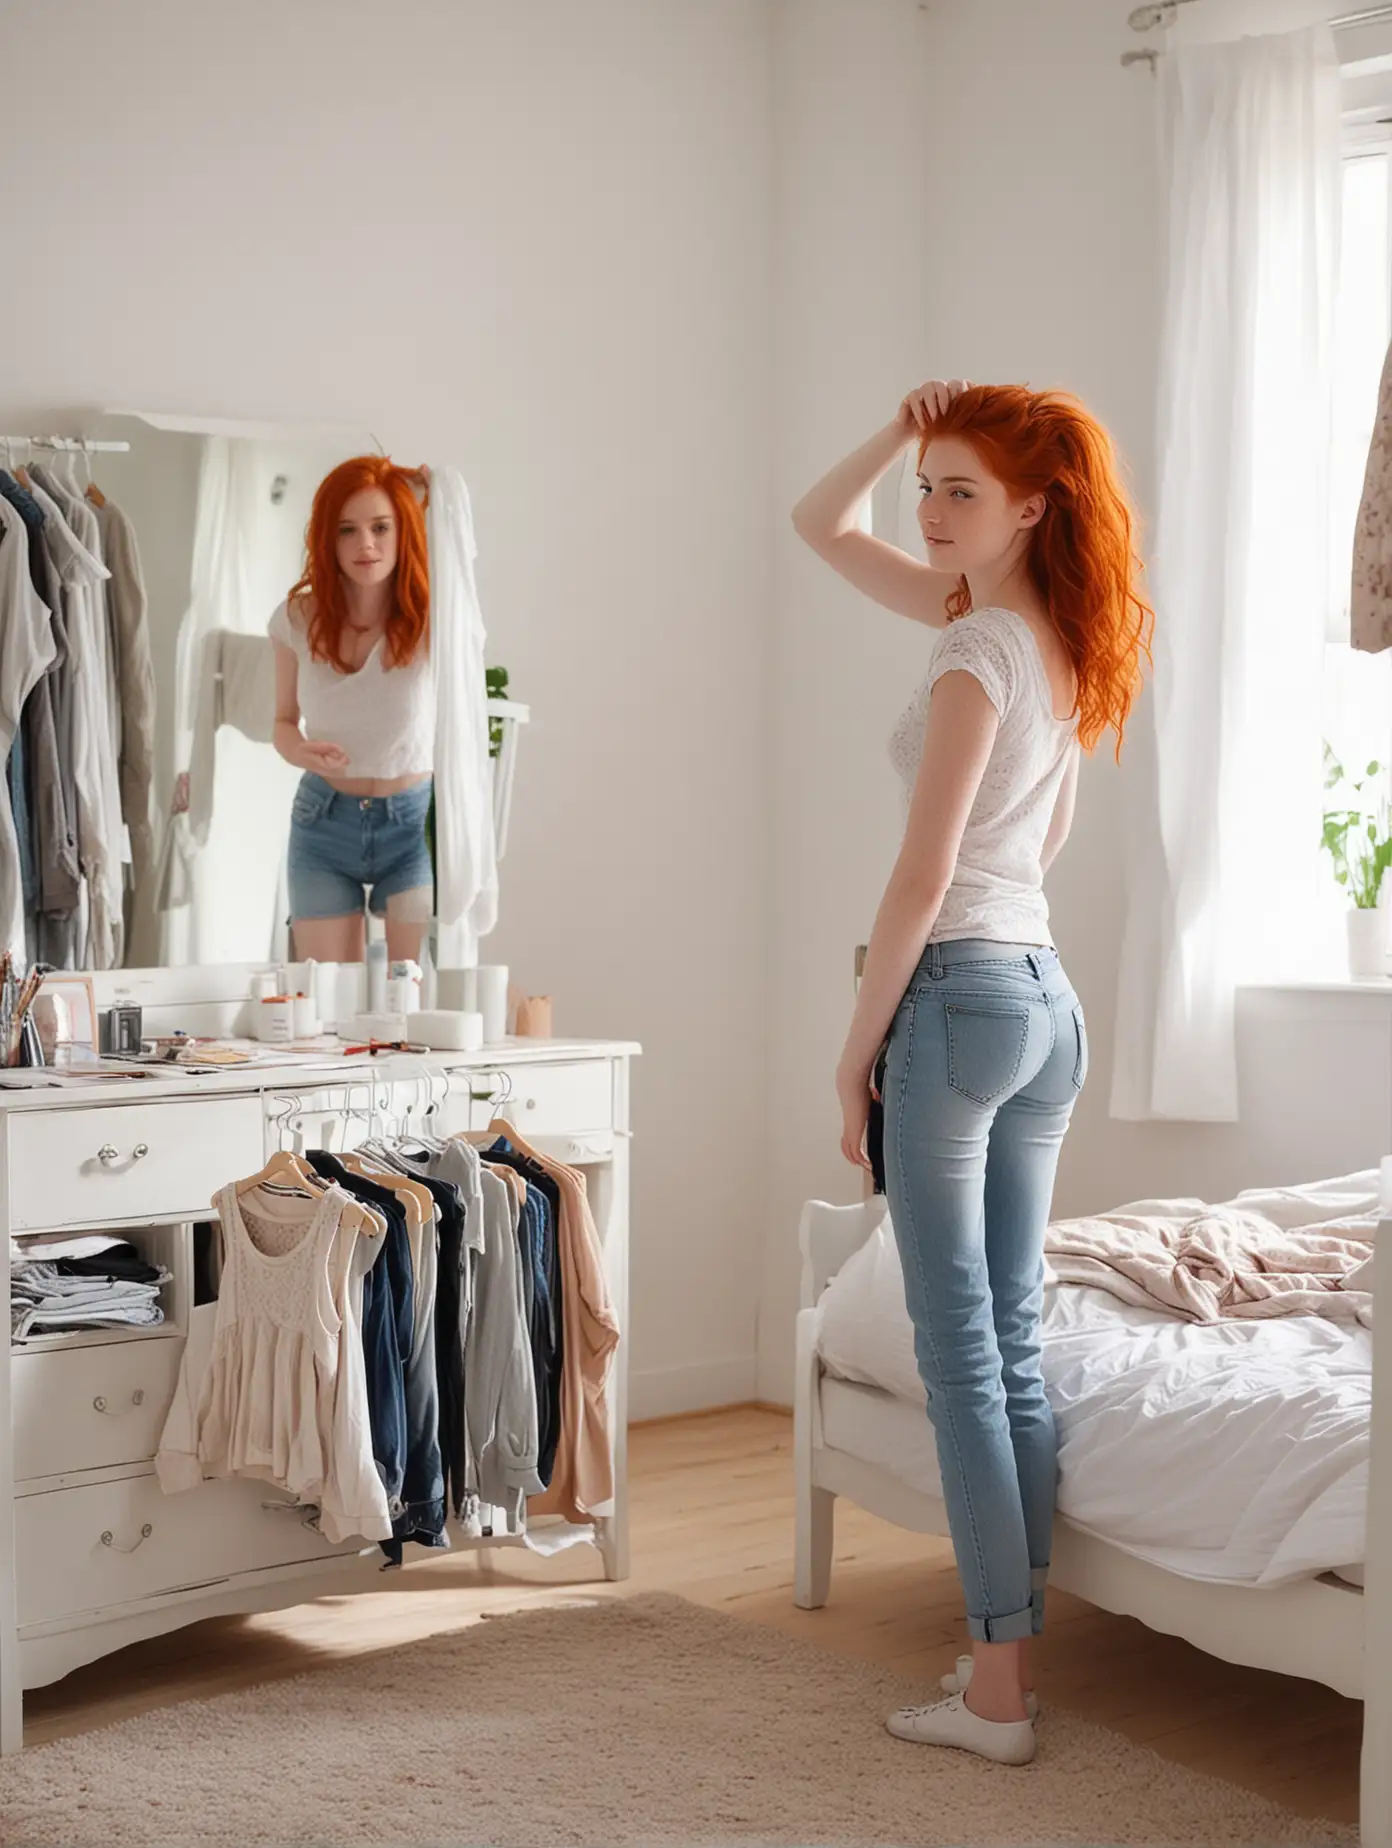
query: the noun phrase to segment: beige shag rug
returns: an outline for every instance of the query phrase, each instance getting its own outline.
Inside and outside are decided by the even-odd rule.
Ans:
[[[0,1839],[8,1848],[191,1844],[519,1844],[835,1845],[839,1848],[1160,1844],[1354,1846],[1355,1830],[1305,1820],[1228,1784],[1193,1773],[1065,1712],[1045,1713],[1032,1766],[998,1768],[964,1754],[896,1742],[881,1728],[886,1710],[925,1693],[893,1675],[667,1595],[652,1595],[519,1613],[282,1681],[162,1710],[0,1761]]]

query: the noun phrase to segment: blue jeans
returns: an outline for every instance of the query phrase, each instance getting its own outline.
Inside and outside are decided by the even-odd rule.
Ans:
[[[430,778],[391,796],[366,798],[344,794],[316,774],[306,773],[293,800],[288,853],[288,886],[292,919],[304,921],[360,915],[369,889],[371,911],[384,916],[389,898],[405,891],[433,888],[434,876],[426,830],[432,787]]]
[[[928,945],[896,1013],[888,1041],[884,1088],[886,1189],[901,1259],[917,1360],[936,1437],[944,1499],[973,1639],[997,1643],[1023,1639],[1042,1630],[1057,1478],[1057,1438],[1042,1375],[1040,1333],[1044,1240],[1060,1148],[1088,1067],[1082,1008],[1052,948],[963,940]]]

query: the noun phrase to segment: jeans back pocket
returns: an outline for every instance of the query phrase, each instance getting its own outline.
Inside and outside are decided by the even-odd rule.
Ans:
[[[1028,1041],[1030,1014],[1027,1006],[946,1004],[948,1083],[956,1093],[985,1106],[1000,1100],[1017,1083]]]
[[[1075,1002],[1072,1009],[1073,1020],[1076,1032],[1077,1050],[1072,1082],[1076,1091],[1081,1092],[1086,1080],[1089,1063],[1089,1052],[1087,1034],[1083,1010],[1081,1004]]]

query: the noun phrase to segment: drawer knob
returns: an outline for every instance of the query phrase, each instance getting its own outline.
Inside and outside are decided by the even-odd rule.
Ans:
[[[113,1145],[107,1142],[97,1151],[97,1159],[105,1167],[109,1168],[120,1159],[120,1151]],[[150,1151],[148,1143],[142,1141],[134,1146],[131,1152],[131,1160],[137,1162],[147,1157]]]
[[[152,1524],[147,1522],[142,1527],[139,1538],[132,1546],[126,1547],[117,1544],[110,1529],[101,1534],[101,1542],[104,1546],[123,1554],[132,1554],[152,1535],[153,1529]]]
[[[526,1108],[533,1111],[537,1106],[537,1100],[534,1098],[528,1098],[526,1101]]]
[[[120,1412],[113,1413],[109,1411],[107,1400],[104,1396],[98,1396],[93,1400],[94,1409],[101,1413],[113,1416],[120,1416]],[[138,1389],[132,1394],[130,1407],[123,1409],[128,1410],[141,1406],[145,1398],[144,1389]]]

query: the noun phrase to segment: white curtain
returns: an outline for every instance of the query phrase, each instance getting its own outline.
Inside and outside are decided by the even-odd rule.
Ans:
[[[469,493],[462,473],[453,464],[432,468],[427,516],[431,590],[431,648],[437,707],[435,757],[436,895],[439,966],[446,969],[477,966],[479,940],[496,928],[499,886],[485,667],[486,633],[478,598],[474,567],[477,552]]]
[[[1159,492],[1151,586],[1157,613],[1152,733],[1130,771],[1128,914],[1123,945],[1111,1114],[1126,1119],[1236,1120],[1238,1113],[1234,1010],[1236,984],[1295,973],[1317,930],[1317,849],[1322,792],[1319,703],[1325,618],[1331,331],[1337,268],[1340,141],[1339,68],[1329,28],[1321,25],[1289,34],[1177,49],[1161,57],[1162,195],[1167,251],[1159,401]]]
[[[161,962],[176,965],[284,959],[288,946],[284,863],[290,805],[298,774],[269,748],[225,729],[218,733],[215,759],[190,780],[188,813],[169,816],[160,876]],[[303,523],[319,457],[296,458],[295,474],[275,445],[212,435],[204,440],[196,508],[189,607],[180,626],[176,666],[175,763],[190,766],[205,643],[215,629],[259,634],[298,573]],[[296,494],[273,503],[271,481],[289,478]]]

